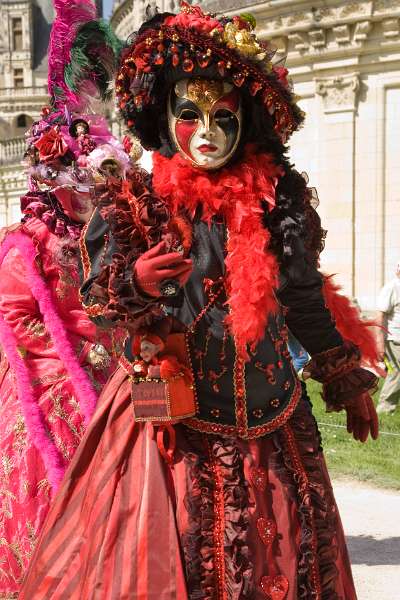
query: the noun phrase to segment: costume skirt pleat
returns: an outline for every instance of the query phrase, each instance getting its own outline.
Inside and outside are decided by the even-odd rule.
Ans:
[[[165,461],[157,444],[157,429],[150,424],[134,424],[130,395],[130,383],[123,370],[117,370],[104,390],[95,416],[71,464],[45,524],[20,596],[20,600],[251,600],[356,600],[342,528],[319,444],[319,437],[307,397],[303,398],[289,423],[271,436],[249,441],[201,433],[180,425],[176,426],[176,447],[172,464]]]

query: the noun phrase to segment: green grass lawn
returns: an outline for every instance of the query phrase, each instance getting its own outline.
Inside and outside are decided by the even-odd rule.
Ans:
[[[310,380],[307,384],[308,392],[313,404],[313,412],[318,422],[322,437],[324,450],[330,472],[332,477],[349,477],[364,481],[382,487],[400,489],[400,408],[397,409],[394,415],[380,415],[380,426],[381,434],[376,442],[369,438],[367,443],[363,444],[354,440],[352,436],[345,430],[346,420],[345,413],[326,413],[324,403],[320,396],[321,385],[316,382]],[[399,434],[398,436],[386,435],[382,432]],[[378,397],[378,392],[375,396],[376,402]],[[339,425],[343,427],[335,427],[331,425]]]

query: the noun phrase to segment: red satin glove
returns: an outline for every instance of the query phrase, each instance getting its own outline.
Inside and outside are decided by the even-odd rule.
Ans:
[[[192,269],[192,261],[184,258],[179,252],[171,252],[165,253],[166,249],[166,245],[163,241],[140,256],[135,265],[135,278],[138,285],[144,293],[158,299],[161,295],[160,286],[165,280],[176,280],[181,287],[185,284],[190,276]]]
[[[347,431],[353,435],[354,439],[363,443],[367,441],[368,436],[370,433],[372,439],[377,440],[379,433],[379,425],[378,418],[373,401],[368,392],[366,392],[358,396],[349,404],[345,408],[347,415]]]

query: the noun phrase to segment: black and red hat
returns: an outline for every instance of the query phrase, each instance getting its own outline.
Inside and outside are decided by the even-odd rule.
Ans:
[[[283,142],[301,126],[305,115],[298,106],[288,79],[288,71],[282,66],[273,65],[271,60],[275,53],[267,42],[259,41],[254,32],[256,22],[251,14],[229,17],[206,14],[198,7],[182,2],[180,14],[174,15],[167,13],[158,15],[143,25],[134,40],[122,53],[116,84],[116,91],[119,108],[126,123],[130,129],[135,130],[139,120],[143,129],[143,122],[152,123],[160,109],[160,98],[165,92],[165,87],[183,77],[206,77],[227,79],[239,88],[247,89],[251,97],[260,97],[265,110],[271,115],[275,132]]]

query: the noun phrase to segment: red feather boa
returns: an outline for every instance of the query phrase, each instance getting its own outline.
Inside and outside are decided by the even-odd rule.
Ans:
[[[351,304],[350,300],[345,296],[339,293],[341,287],[333,282],[332,276],[324,276],[324,280],[323,291],[326,304],[335,321],[337,329],[345,340],[351,341],[358,347],[361,353],[363,362],[366,366],[370,366],[379,373],[382,374],[382,370],[379,365],[380,359],[377,348],[376,337],[372,328],[378,325],[372,320],[363,320],[360,315],[359,310]]]
[[[206,172],[194,168],[177,153],[171,160],[155,153],[153,159],[153,183],[155,191],[168,203],[173,215],[184,209],[193,217],[198,206],[202,206],[202,219],[209,224],[214,215],[221,215],[224,219],[228,230],[227,255],[225,260],[228,301],[230,312],[227,321],[240,353],[243,357],[247,357],[246,347],[248,343],[253,347],[264,337],[268,316],[278,310],[274,292],[278,284],[278,265],[275,257],[268,250],[270,235],[262,223],[263,209],[261,203],[266,201],[271,207],[275,207],[275,190],[279,177],[283,175],[283,168],[274,164],[272,156],[265,154],[254,154],[249,150],[246,154],[244,161],[237,165],[215,172]]]

